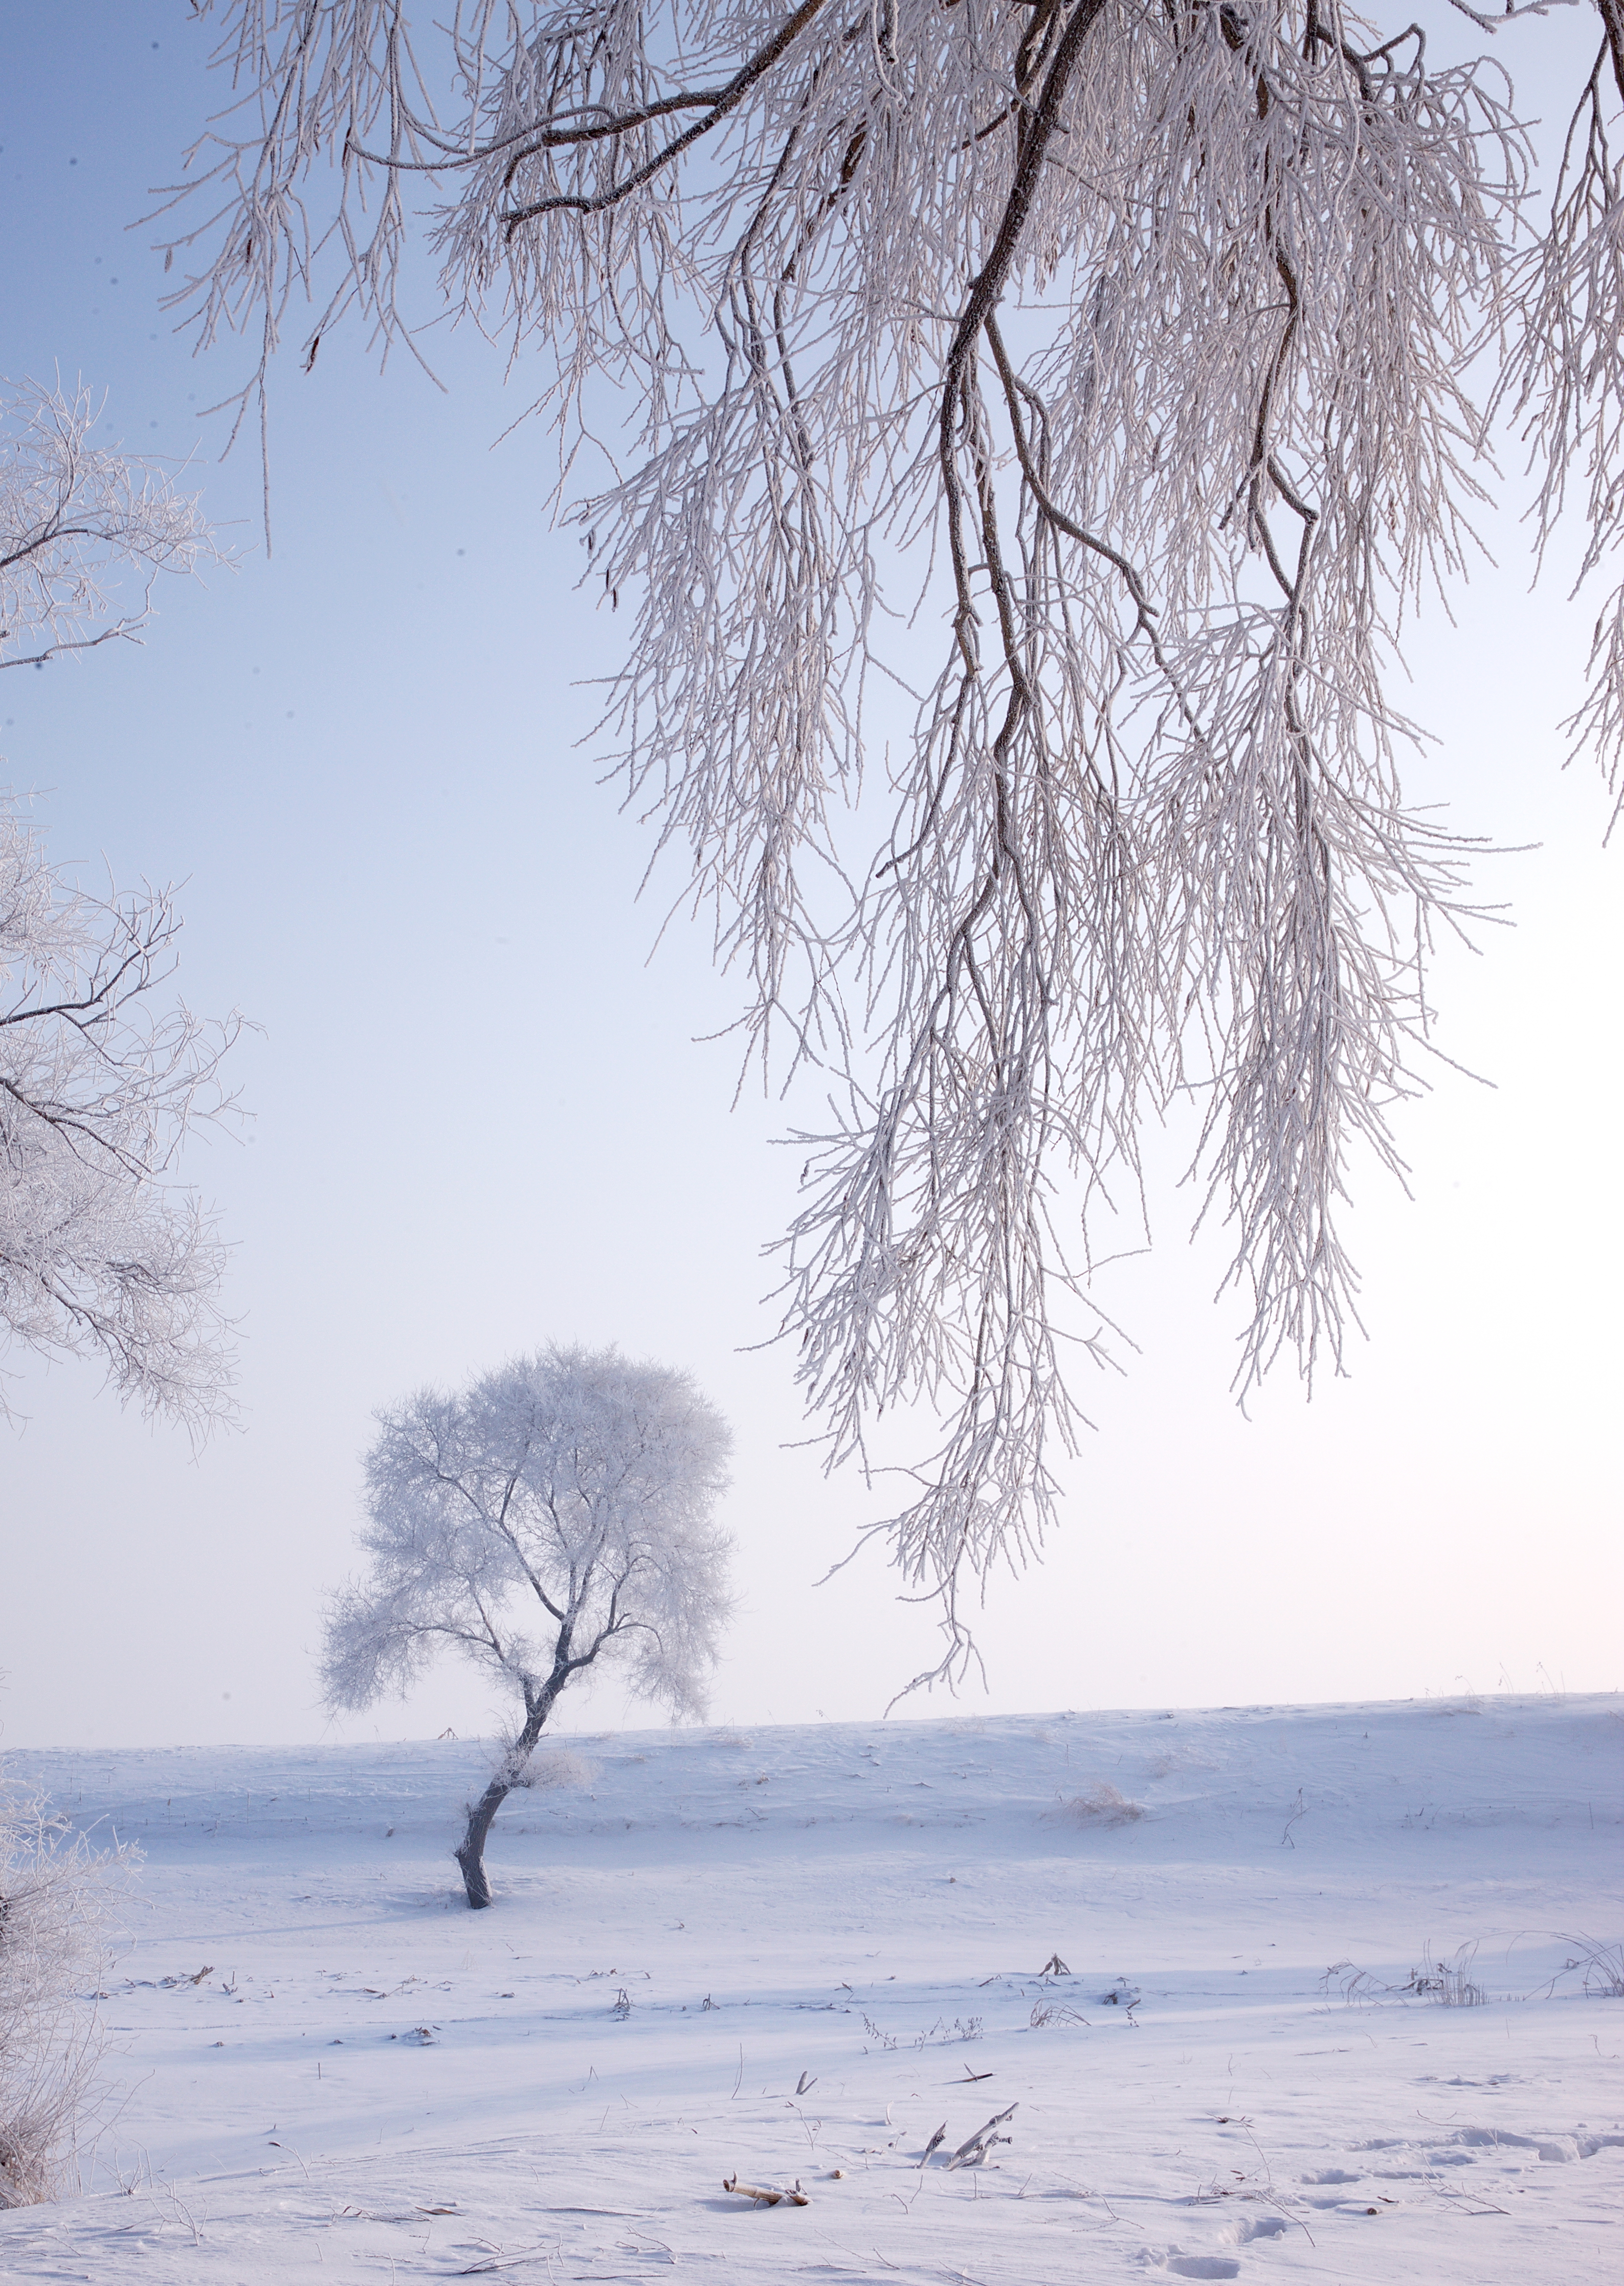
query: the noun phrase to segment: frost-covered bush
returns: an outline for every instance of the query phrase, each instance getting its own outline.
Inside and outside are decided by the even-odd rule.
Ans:
[[[1054,1815],[1068,1823],[1088,1826],[1118,1826],[1138,1821],[1147,1814],[1145,1805],[1124,1796],[1111,1781],[1100,1780],[1074,1797],[1060,1800]]]
[[[99,2049],[96,2022],[83,2003],[96,1989],[110,1874],[131,1862],[127,1848],[99,1852],[33,1793],[0,1778],[0,2210],[51,2198],[73,2164]]]
[[[597,1778],[597,1768],[590,1761],[569,1749],[559,1747],[530,1762],[517,1784],[531,1791],[540,1792],[586,1788]],[[516,1740],[504,1740],[505,1749],[510,1753]],[[632,1759],[641,1761],[647,1758],[640,1756]]]

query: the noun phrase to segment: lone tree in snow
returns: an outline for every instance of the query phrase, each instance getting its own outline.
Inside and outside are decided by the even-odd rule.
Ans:
[[[603,1352],[554,1346],[483,1376],[459,1396],[426,1390],[379,1415],[380,1433],[367,1459],[368,1524],[359,1539],[373,1561],[370,1579],[339,1594],[328,1619],[321,1675],[333,1709],[365,1707],[389,1688],[405,1691],[444,1644],[453,1644],[519,1699],[524,1712],[485,1791],[471,1806],[457,1856],[470,1907],[493,1901],[482,1856],[493,1819],[509,1791],[525,1785],[530,1756],[561,1692],[602,1659],[625,1659],[633,1691],[677,1714],[698,1713],[729,1605],[724,1584],[731,1542],[711,1521],[732,1438],[725,1423],[685,1373]]]
[[[172,1172],[188,1130],[230,1109],[218,1075],[240,1023],[205,1023],[169,994],[181,922],[169,888],[99,898],[81,892],[53,869],[15,802],[0,795],[0,1345],[99,1358],[120,1396],[200,1430],[227,1408],[231,1348],[217,1300],[225,1257],[210,1217]],[[177,494],[168,477],[91,441],[96,410],[88,396],[25,387],[0,394],[0,667],[24,667],[139,634],[157,571],[186,571],[212,549],[195,501]],[[137,608],[114,614],[106,583],[133,565],[147,586]]]
[[[1353,1158],[1399,1168],[1390,1110],[1419,1085],[1431,934],[1468,916],[1463,842],[1405,805],[1394,758],[1413,732],[1389,697],[1402,619],[1426,589],[1463,580],[1496,438],[1526,445],[1541,549],[1572,494],[1589,527],[1584,578],[1614,556],[1624,513],[1624,0],[1601,0],[1550,203],[1532,197],[1530,150],[1504,73],[1480,57],[1433,68],[1420,26],[1370,23],[1329,0],[461,0],[446,22],[396,0],[216,0],[237,102],[202,133],[164,225],[176,291],[204,342],[244,327],[260,351],[240,404],[251,408],[296,295],[314,296],[304,365],[348,312],[389,343],[415,338],[398,303],[420,217],[448,306],[540,358],[534,402],[562,425],[592,578],[635,610],[604,727],[631,799],[655,816],[753,989],[746,1028],[828,1068],[838,1109],[810,1147],[786,1262],[784,1325],[834,1460],[862,1450],[871,1414],[919,1398],[939,1408],[943,1441],[886,1530],[908,1575],[942,1602],[949,1673],[964,1652],[959,1587],[1033,1547],[1052,1507],[1050,1438],[1073,1431],[1051,1307],[1056,1288],[1087,1300],[1049,1218],[1057,1173],[1092,1202],[1137,1186],[1139,1134],[1183,1094],[1201,1111],[1197,1193],[1228,1226],[1247,1314],[1242,1391],[1282,1352],[1337,1365],[1358,1290],[1336,1218]],[[1624,733],[1624,591],[1613,588],[1570,731],[1617,784]],[[868,724],[890,739],[873,855],[854,872],[834,803],[856,793]],[[899,681],[911,690],[913,735],[890,736]],[[1454,3],[1486,35],[1545,4],[1485,16]]]

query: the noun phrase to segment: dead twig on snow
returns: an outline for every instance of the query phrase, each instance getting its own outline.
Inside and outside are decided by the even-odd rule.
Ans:
[[[947,2171],[951,2172],[962,2167],[975,2167],[984,2164],[990,2151],[997,2143],[1010,2143],[1013,2139],[1006,2135],[998,2135],[995,2131],[1010,2119],[1018,2106],[1018,2101],[991,2118],[954,2152],[947,2161]]]
[[[798,2179],[792,2188],[758,2187],[741,2182],[735,2174],[724,2180],[722,2186],[724,2192],[748,2198],[754,2203],[771,2206],[784,2203],[804,2207],[811,2203]]]

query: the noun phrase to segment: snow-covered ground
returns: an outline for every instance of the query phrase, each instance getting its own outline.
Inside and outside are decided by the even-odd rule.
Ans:
[[[85,2196],[0,2217],[0,2277],[218,2282],[469,2276],[512,2270],[521,2281],[822,2278],[1013,2285],[1163,2276],[1473,2286],[1597,2286],[1624,2267],[1624,2005],[1620,1981],[1624,1701],[1592,1698],[917,1722],[728,1732],[667,1731],[562,1742],[560,1783],[511,1799],[489,1849],[496,1909],[469,1913],[446,1853],[487,1756],[470,1744],[12,1754],[75,1819],[138,1842],[146,1855],[102,2005],[118,2092]],[[729,2179],[806,2189],[807,2205],[758,2206],[721,2188]],[[949,2168],[945,2157],[1003,2113],[983,2164]],[[1480,2006],[1440,1998],[1457,1964]]]

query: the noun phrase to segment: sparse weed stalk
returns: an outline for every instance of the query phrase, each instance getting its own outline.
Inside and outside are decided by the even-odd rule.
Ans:
[[[1329,1965],[1320,1980],[1320,1990],[1328,1998],[1333,1991],[1348,2005],[1370,2003],[1390,1995],[1393,1988],[1382,1983],[1368,1973],[1359,1968],[1348,1959]]]
[[[1577,1971],[1582,1974],[1582,1990],[1586,1997],[1624,1998],[1624,1943],[1604,1943],[1586,1936],[1565,1933],[1559,1941],[1570,1949],[1570,1957],[1564,1965],[1564,1975]]]
[[[1071,2006],[1056,2002],[1040,2001],[1034,2005],[1029,2019],[1029,2028],[1035,2030],[1073,2023],[1088,2027],[1089,2020]]]
[[[1346,1959],[1330,1964],[1320,1980],[1320,1990],[1329,1998],[1333,1990],[1347,2004],[1374,2004],[1388,1998],[1423,1998],[1447,2006],[1468,2007],[1484,2005],[1489,1996],[1471,1975],[1478,1946],[1475,1941],[1460,1945],[1452,1961],[1434,1960],[1430,1944],[1423,1947],[1421,1963],[1402,1983],[1387,1983]]]
[[[912,2046],[920,2050],[929,2045],[946,2045],[972,2041],[982,2037],[983,2021],[978,2014],[966,2020],[956,2018],[950,2023],[940,2016],[934,2024],[917,2037]]]
[[[1452,1962],[1434,1961],[1429,1946],[1423,1947],[1422,1965],[1412,1971],[1408,1982],[1399,1989],[1401,1993],[1427,1998],[1447,2006],[1465,2007],[1485,2005],[1487,1996],[1485,1990],[1470,1975],[1478,1950],[1477,1942],[1459,1947]]]
[[[869,2041],[877,2048],[884,2052],[894,2052],[898,2045],[896,2037],[884,2032],[865,2013],[863,2017],[863,2028]]]
[[[1227,2183],[1216,2175],[1192,2195],[1191,2203],[1204,2204],[1231,2198],[1263,2203],[1275,2211],[1285,2223],[1302,2228],[1312,2247],[1316,2243],[1307,2224],[1274,2187],[1271,2161],[1247,2118],[1234,2120],[1257,2153],[1257,2167],[1250,2171],[1231,2168]]]

